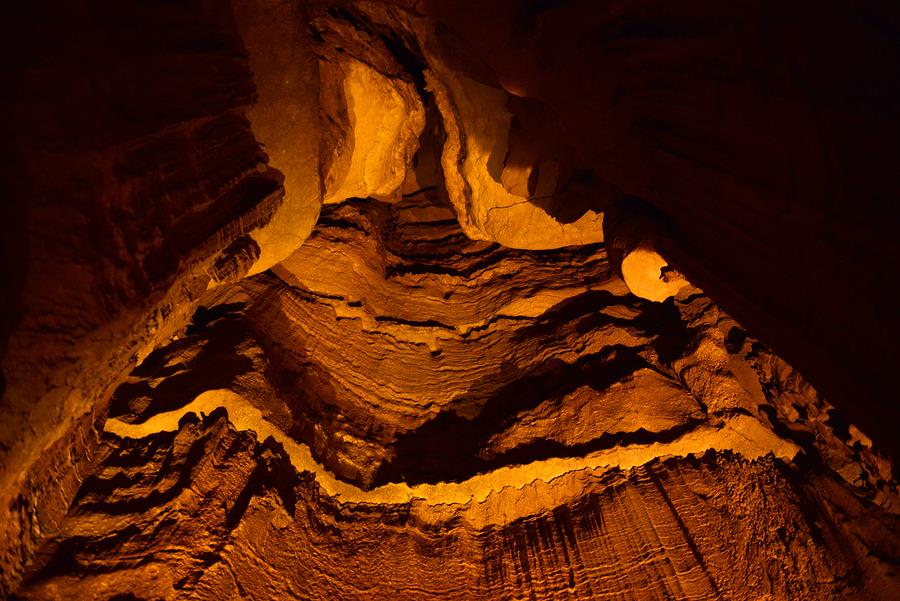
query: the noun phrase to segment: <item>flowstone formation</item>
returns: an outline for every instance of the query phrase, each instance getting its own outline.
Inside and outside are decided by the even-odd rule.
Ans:
[[[0,598],[37,600],[312,599],[620,599],[889,600],[900,596],[900,492],[894,474],[897,409],[880,388],[894,376],[893,279],[886,267],[900,252],[885,231],[891,212],[875,202],[896,123],[867,127],[892,110],[889,76],[866,78],[862,55],[891,58],[878,17],[849,18],[845,8],[825,0],[813,25],[793,11],[749,2],[729,12],[711,3],[495,1],[475,9],[457,1],[234,1],[15,8],[6,41],[19,64],[9,78],[10,198],[4,260],[0,426]],[[833,39],[855,39],[842,62],[820,63]]]

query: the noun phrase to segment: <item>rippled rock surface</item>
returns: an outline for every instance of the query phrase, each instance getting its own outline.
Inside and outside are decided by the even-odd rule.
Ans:
[[[3,49],[0,247],[0,598],[41,600],[312,599],[607,599],[896,600],[900,595],[900,498],[892,464],[898,460],[897,352],[897,179],[900,91],[897,12],[891,3],[819,1],[813,10],[799,3],[638,0],[490,0],[241,0],[122,3],[96,0],[78,3],[7,2],[0,16]]]
[[[93,472],[85,478],[59,532],[43,544],[19,594],[26,598],[104,599],[142,589],[141,598],[595,598],[781,598],[800,599],[879,598],[896,583],[897,494],[888,463],[871,452],[862,435],[839,431],[832,411],[799,376],[695,289],[663,304],[636,299],[610,271],[602,245],[547,252],[512,250],[464,237],[448,206],[435,194],[421,193],[392,205],[368,199],[326,207],[309,241],[277,268],[229,287],[195,314],[192,324],[147,358],[114,393]]]

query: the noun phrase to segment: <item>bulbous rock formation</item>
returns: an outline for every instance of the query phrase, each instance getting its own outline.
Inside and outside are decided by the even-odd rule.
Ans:
[[[713,3],[491,1],[477,10],[456,1],[232,2],[13,8],[5,41],[17,63],[9,79],[9,190],[6,220],[0,433],[0,597],[14,599],[895,599],[900,592],[900,494],[894,477],[896,409],[877,388],[889,381],[894,324],[881,299],[895,297],[870,257],[900,258],[883,232],[882,173],[835,152],[829,162],[816,157],[847,141],[880,158],[898,124],[889,118],[863,142],[846,132],[891,113],[890,77],[860,83],[821,43],[837,30],[860,42],[846,53],[900,66],[880,40],[898,21],[872,3],[849,19],[845,8],[825,1],[816,25],[798,21],[794,10],[751,1],[726,12]],[[846,220],[851,181],[869,212]],[[834,191],[822,195],[808,182],[827,175]],[[770,69],[770,44],[776,45],[785,70]],[[782,139],[777,127],[818,137]],[[820,261],[832,275],[815,286]],[[790,237],[795,219],[808,229]]]

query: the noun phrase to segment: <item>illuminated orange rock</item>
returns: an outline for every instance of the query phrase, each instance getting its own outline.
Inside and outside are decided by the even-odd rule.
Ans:
[[[309,240],[274,270],[216,290],[185,331],[152,353],[113,394],[95,470],[84,482],[59,530],[38,549],[32,575],[18,592],[26,598],[100,599],[146,586],[153,597],[274,596],[494,598],[498,596],[572,594],[586,599],[636,585],[689,597],[773,595],[777,598],[839,598],[838,575],[860,565],[870,579],[853,594],[875,598],[895,582],[881,557],[895,553],[897,497],[888,462],[828,424],[831,410],[800,377],[700,293],[662,304],[634,298],[610,267],[602,244],[541,254],[465,238],[450,208],[429,192],[395,203],[356,201],[325,207]],[[816,581],[782,564],[782,555],[804,564]],[[837,523],[842,522],[822,536],[816,523]],[[827,468],[801,468],[814,456]],[[847,547],[840,531],[862,538]]]
[[[814,24],[800,9],[645,2],[487,2],[477,10],[456,1],[233,2],[16,9],[7,39],[13,63],[3,112],[10,118],[5,236],[0,423],[0,597],[15,599],[791,599],[895,599],[900,591],[900,499],[891,464],[896,407],[873,392],[893,381],[894,313],[873,310],[896,296],[880,272],[896,258],[872,192],[888,193],[880,165],[896,126],[868,127],[892,105],[890,68],[876,76],[861,57],[894,56],[878,45],[893,21],[868,4],[851,20],[837,3],[823,2]],[[856,40],[843,51],[861,76],[858,82],[832,48],[834,39]],[[857,192],[863,215],[845,204]]]
[[[351,60],[338,69],[338,74],[330,76],[337,78],[341,87],[349,121],[347,133],[335,146],[329,161],[330,167],[325,178],[326,190],[325,203],[336,203],[352,198],[377,198],[383,200],[397,200],[424,126],[424,112],[411,84],[394,82],[358,61]],[[320,72],[328,73],[325,63],[320,68]]]
[[[318,95],[319,85],[318,61],[311,40],[295,26],[303,9],[285,4],[273,5],[263,12],[253,0],[239,0],[234,3],[236,22],[248,54],[258,98],[247,114],[254,135],[268,156],[268,163],[283,174],[284,199],[269,220],[249,233],[260,249],[259,255],[245,274],[250,275],[262,272],[281,261],[302,244],[314,227],[322,203],[323,187],[319,177],[319,156],[321,141]]]
[[[481,84],[467,77],[435,64],[428,81],[442,118],[447,138],[443,148],[441,162],[447,191],[466,234],[472,238],[492,240],[512,248],[549,249],[578,244],[594,243],[603,241],[602,211],[589,210],[574,223],[560,223],[533,200],[551,198],[560,184],[558,164],[551,160],[539,163],[511,164],[506,162],[512,151],[510,144],[510,130],[513,117],[508,110],[509,95],[501,89]]]

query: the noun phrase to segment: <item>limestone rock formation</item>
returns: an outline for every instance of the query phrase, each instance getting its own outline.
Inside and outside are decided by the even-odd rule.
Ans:
[[[0,599],[281,599],[896,599],[900,592],[900,494],[894,472],[898,410],[888,389],[896,370],[895,260],[887,171],[897,137],[900,60],[888,40],[900,21],[875,2],[854,9],[826,0],[811,23],[800,9],[754,1],[727,8],[711,2],[497,2],[333,0],[194,2],[10,7],[3,39],[14,68],[4,78],[4,179],[11,202],[4,204],[3,319],[0,329]],[[856,41],[836,55],[833,39]]]
[[[186,330],[150,355],[113,394],[93,473],[84,480],[61,527],[39,549],[19,593],[23,598],[104,599],[148,583],[141,598],[392,598],[598,597],[619,593],[642,599],[641,590],[691,599],[764,597],[800,599],[879,598],[898,583],[889,558],[898,556],[898,494],[888,463],[872,452],[867,441],[835,430],[830,409],[801,378],[696,290],[664,305],[636,299],[610,270],[602,245],[551,252],[518,251],[465,237],[450,208],[429,193],[391,205],[369,200],[327,206],[309,240],[277,268],[216,292]]]
[[[283,201],[266,222],[249,233],[260,249],[259,255],[246,273],[250,275],[262,272],[280,262],[302,244],[314,227],[321,205],[323,192],[319,174],[319,155],[322,135],[319,117],[318,90],[318,62],[311,39],[296,26],[305,19],[304,6],[299,3],[271,3],[262,11],[254,0],[236,0],[232,5],[237,29],[247,53],[257,95],[256,101],[246,112],[254,136],[267,155],[269,164],[283,175]]]

